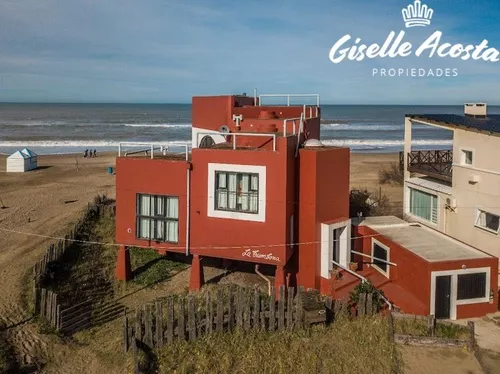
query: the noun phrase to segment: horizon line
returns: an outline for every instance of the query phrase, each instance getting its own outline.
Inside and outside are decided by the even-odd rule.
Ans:
[[[0,101],[0,105],[5,104],[16,104],[39,105],[192,105],[192,102],[94,102],[90,101],[72,102],[56,101],[50,102],[44,101],[40,102],[36,101]],[[426,103],[412,104],[390,103],[336,103],[326,102],[324,103],[320,103],[320,106],[372,106],[463,106],[465,103],[460,104],[454,103],[424,104]],[[280,105],[279,103],[275,104],[271,103],[265,106],[287,106],[286,104]],[[488,106],[500,106],[500,103],[492,103],[494,104],[487,103]],[[289,106],[299,106],[304,104],[297,104]]]

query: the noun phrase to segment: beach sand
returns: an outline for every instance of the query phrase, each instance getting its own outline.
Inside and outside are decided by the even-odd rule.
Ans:
[[[58,237],[63,235],[72,222],[75,222],[81,211],[97,194],[105,194],[111,198],[115,197],[115,176],[108,175],[108,166],[114,166],[116,154],[108,153],[87,160],[80,155],[61,155],[39,156],[39,169],[25,173],[5,173],[5,156],[0,156],[0,207],[5,206],[0,211],[0,228],[10,230]],[[61,354],[61,350],[53,349],[50,336],[38,334],[36,326],[30,321],[30,314],[25,309],[22,299],[23,290],[30,289],[28,285],[31,268],[40,258],[51,241],[50,239],[0,230],[0,324],[9,327],[5,332],[6,338],[23,364],[31,364],[38,358],[58,360],[54,355]],[[380,188],[378,181],[378,170],[383,166],[397,161],[398,154],[351,154],[351,184],[352,188],[376,191]],[[382,186],[382,193],[387,195],[395,205],[401,206],[402,196],[402,186]],[[82,372],[89,368],[83,360]],[[99,372],[99,366],[91,368]]]

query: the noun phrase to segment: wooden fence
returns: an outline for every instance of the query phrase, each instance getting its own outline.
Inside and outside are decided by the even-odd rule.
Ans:
[[[270,297],[261,295],[257,289],[251,291],[241,288],[226,287],[226,289],[218,288],[215,294],[207,292],[203,299],[190,295],[176,300],[169,296],[166,301],[144,306],[135,310],[135,314],[129,318],[126,314],[123,327],[125,352],[138,344],[143,344],[151,349],[158,348],[178,340],[194,340],[201,336],[241,329],[245,331],[256,330],[279,331],[297,329],[316,323],[330,321],[340,314],[361,316],[374,314],[379,309],[374,306],[372,294],[360,294],[360,300],[355,308],[351,308],[346,302],[334,301],[330,298],[325,301],[320,301],[300,288],[295,292],[294,288],[281,287],[277,301],[273,290]]]
[[[62,260],[65,253],[71,245],[81,237],[89,222],[97,216],[101,216],[110,213],[114,215],[114,205],[106,204],[108,200],[106,196],[97,195],[94,199],[93,203],[88,203],[87,208],[80,219],[76,223],[62,239],[50,245],[42,257],[33,267],[33,275],[32,288],[34,308],[34,314],[39,316],[47,322],[50,326],[59,331],[66,333],[72,333],[82,329],[88,327],[89,322],[92,311],[92,301],[88,300],[73,306],[69,305],[65,305],[55,292],[42,287],[44,282],[45,277],[49,276],[52,264]]]

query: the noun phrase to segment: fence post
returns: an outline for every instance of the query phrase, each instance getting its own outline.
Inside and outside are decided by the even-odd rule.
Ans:
[[[133,372],[135,374],[139,374],[138,354],[137,340],[138,339],[134,338],[132,340],[133,359],[133,367],[134,365]]]
[[[144,314],[145,324],[144,322],[145,328],[145,334],[144,343],[150,347],[150,348],[154,348],[153,339],[152,322],[150,305],[146,305],[145,307]]]
[[[163,347],[163,320],[162,309],[162,305],[160,302],[156,302],[156,309],[155,313],[156,321],[155,327],[156,329],[156,345],[159,349]]]
[[[260,296],[259,291],[257,287],[255,287],[254,292],[254,296],[253,325],[254,330],[258,330],[259,329],[260,321]]]
[[[288,290],[287,317],[287,329],[291,330],[293,327],[293,304],[294,292],[294,288],[289,286]]]
[[[223,323],[224,319],[223,312],[224,314],[223,303],[223,298],[222,289],[218,287],[217,292],[217,314],[216,327],[216,331],[219,333],[223,331]]]
[[[234,327],[234,315],[233,296],[232,288],[231,285],[228,289],[228,329],[229,331],[233,331]]]
[[[61,327],[61,305],[59,304],[57,305],[56,318],[56,329],[59,331]]]
[[[328,296],[326,299],[325,303],[326,311],[327,323],[333,320],[333,300],[331,296]]]
[[[467,326],[468,326],[469,334],[468,345],[468,349],[469,351],[473,351],[475,347],[475,323],[472,321],[468,321]]]
[[[303,292],[303,289],[300,285],[297,289],[297,292],[295,300],[295,309],[296,307],[295,316],[295,323],[296,327],[301,328],[302,328],[303,324],[303,320],[302,316],[303,316],[302,296]]]
[[[251,297],[246,291],[244,294],[244,327],[245,331],[246,331],[250,330],[251,326],[251,317],[252,319],[251,312],[251,304],[250,297]]]
[[[173,341],[173,336],[174,332],[173,330],[174,310],[173,299],[172,297],[168,297],[167,302],[167,341],[170,345]]]
[[[241,287],[238,287],[237,292],[237,296],[236,315],[236,324],[239,329],[243,326],[243,292]]]
[[[52,310],[51,321],[52,319],[52,326],[57,329],[57,312],[58,308],[57,301],[57,294],[55,293],[53,293]]]
[[[125,313],[124,320],[123,330],[124,342],[124,349],[125,353],[128,352],[129,347],[128,324],[128,318],[126,314]]]
[[[370,316],[374,314],[373,301],[373,293],[369,293],[368,295],[367,293],[366,306],[366,314]]]
[[[137,341],[142,341],[142,326],[141,315],[141,311],[140,307],[138,307],[136,308],[135,319],[135,339],[139,340]]]
[[[196,324],[195,305],[195,301],[193,295],[189,295],[188,298],[188,322],[189,336],[189,340],[192,341],[196,339]]]
[[[366,311],[366,293],[360,293],[359,296],[359,298],[357,306],[358,316],[364,316]]]
[[[45,318],[46,302],[47,290],[44,288],[42,288],[41,291],[40,311],[40,316],[43,318]]]
[[[334,309],[334,320],[338,319],[339,315],[342,308],[342,302],[339,300],[335,300]]]
[[[388,338],[390,343],[394,343],[394,322],[392,312],[389,312],[387,319],[388,323]]]
[[[435,316],[433,315],[429,315],[428,318],[428,335],[432,337],[435,335]]]
[[[212,333],[213,325],[213,315],[211,314],[212,310],[212,304],[210,291],[208,291],[206,295],[206,327],[205,331],[207,335]]]
[[[269,331],[274,331],[275,329],[275,322],[276,324],[275,317],[275,309],[276,305],[275,300],[275,291],[274,287],[271,287],[271,292],[269,308]]]
[[[285,288],[283,284],[281,287],[280,285],[280,294],[278,302],[278,330],[281,331],[284,329],[285,319]]]
[[[181,298],[179,304],[179,316],[178,321],[179,326],[178,337],[181,340],[185,340],[186,336],[185,335],[185,302],[184,298]]]

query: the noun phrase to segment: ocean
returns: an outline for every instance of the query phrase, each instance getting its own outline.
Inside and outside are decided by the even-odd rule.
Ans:
[[[164,145],[179,145],[190,144],[191,132],[191,104],[26,104],[0,103],[0,153],[9,154],[26,146],[40,154],[82,153],[87,149],[95,149],[99,152],[112,150],[116,151],[120,142],[152,142]],[[322,105],[321,138],[324,144],[350,147],[353,152],[366,152],[373,153],[396,152],[402,150],[403,144],[405,114],[424,114],[436,113],[463,114],[463,106],[374,106],[352,105]],[[413,127],[413,149],[450,149],[452,142],[452,132],[423,125]],[[489,112],[500,114],[500,107],[488,107]]]

